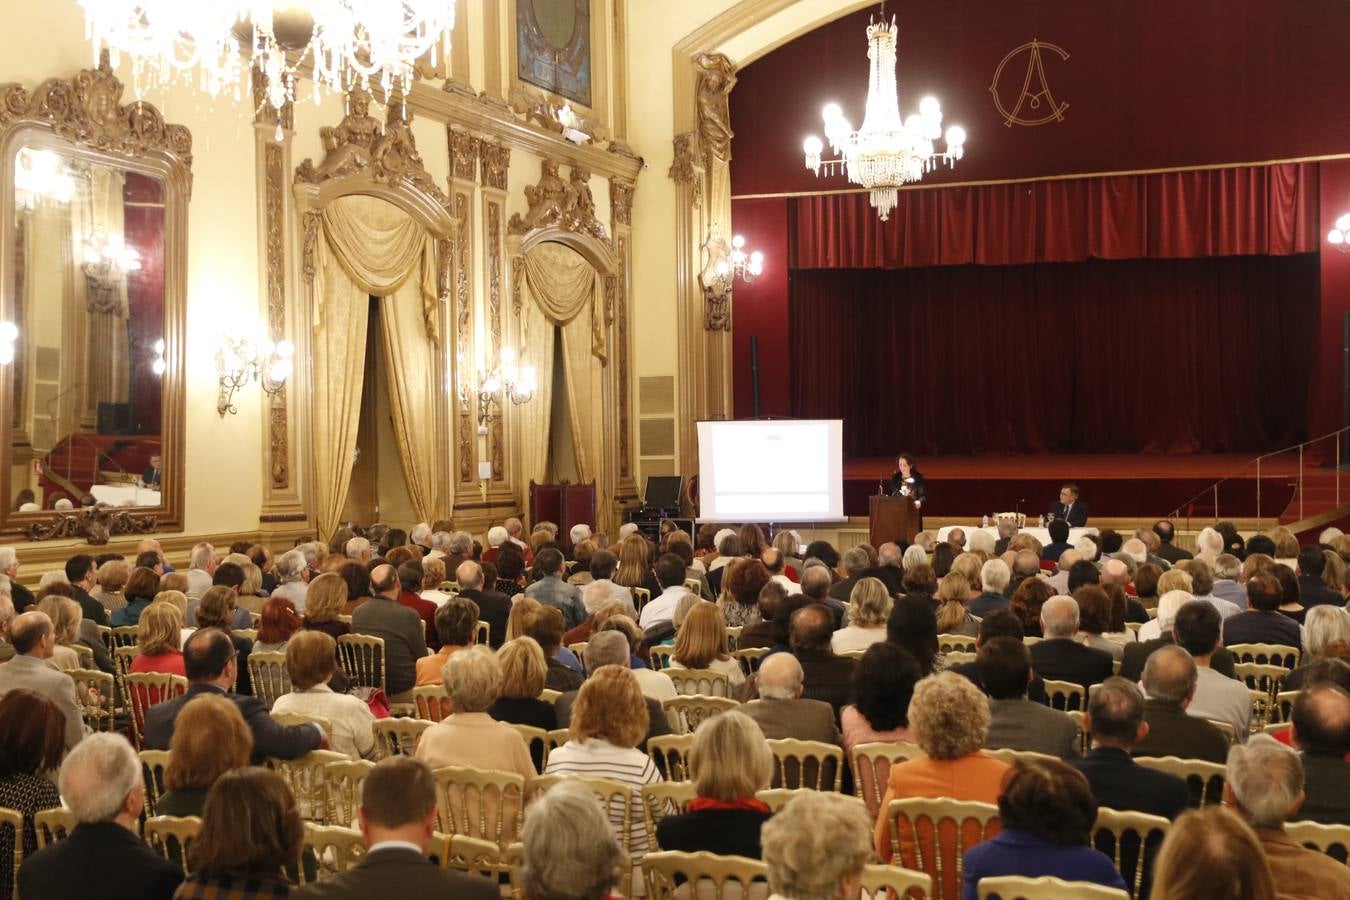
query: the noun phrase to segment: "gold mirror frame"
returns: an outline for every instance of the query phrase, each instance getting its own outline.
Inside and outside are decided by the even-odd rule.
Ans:
[[[162,377],[161,453],[166,487],[159,507],[123,508],[93,511],[21,513],[10,511],[12,495],[10,449],[13,438],[12,415],[0,416],[0,538],[18,534],[31,540],[67,538],[105,544],[109,536],[181,529],[184,516],[185,437],[185,356],[188,205],[191,193],[192,137],[187,127],[166,123],[156,107],[142,102],[121,105],[122,87],[105,54],[98,68],[82,70],[73,79],[49,79],[32,91],[18,83],[0,84],[0,319],[12,319],[15,310],[16,228],[12,215],[2,214],[15,208],[17,151],[22,147],[50,149],[79,160],[133,172],[157,179],[164,188],[164,331],[166,369]],[[14,366],[0,367],[0,397],[13,398]]]

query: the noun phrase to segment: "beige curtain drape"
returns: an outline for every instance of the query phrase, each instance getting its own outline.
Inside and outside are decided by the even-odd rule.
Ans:
[[[601,282],[592,264],[570,247],[549,241],[531,249],[524,257],[526,284],[533,301],[526,322],[539,324],[543,333],[530,336],[525,346],[538,357],[545,346],[548,358],[540,360],[541,386],[547,371],[551,382],[553,337],[552,327],[562,328],[563,359],[572,438],[580,481],[596,483],[597,527],[608,530],[609,496],[600,476],[603,459],[603,368],[607,361],[607,347],[600,289]],[[533,468],[527,469],[527,477],[543,478],[547,463],[550,397],[538,397],[528,406],[543,405],[530,413],[533,420],[542,419],[542,429],[524,433],[540,435]]]
[[[339,525],[350,482],[360,413],[366,334],[367,296],[380,296],[385,358],[389,367],[390,403],[399,452],[413,505],[419,517],[430,520],[437,501],[434,459],[435,399],[433,348],[438,342],[435,242],[424,226],[390,203],[373,197],[349,196],[330,203],[321,214],[323,238],[316,250],[319,259],[313,284],[315,348],[316,503],[321,534],[328,535]]]
[[[522,347],[528,352],[528,364],[535,366],[537,371],[537,389],[532,400],[518,408],[520,425],[519,438],[523,481],[545,483],[548,475],[553,394],[554,346],[554,326],[535,302],[523,304],[521,318]]]

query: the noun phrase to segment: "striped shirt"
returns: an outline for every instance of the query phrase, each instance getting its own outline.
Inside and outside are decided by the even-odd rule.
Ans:
[[[632,810],[630,815],[628,848],[631,859],[636,864],[649,849],[639,793],[639,789],[645,785],[661,782],[663,778],[649,756],[635,748],[622,748],[598,738],[590,738],[583,741],[570,741],[549,753],[545,775],[565,775],[569,774],[605,778],[624,783],[632,788]],[[622,842],[623,810],[621,803],[611,802],[608,812],[611,824]]]

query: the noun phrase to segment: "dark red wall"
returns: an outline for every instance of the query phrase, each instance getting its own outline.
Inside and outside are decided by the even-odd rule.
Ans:
[[[164,233],[165,221],[162,186],[157,180],[135,173],[128,173],[124,193],[124,235],[126,242],[140,253],[142,268],[128,275],[129,324],[133,339],[131,370],[134,400],[132,414],[137,434],[159,435],[162,427],[162,379],[153,373],[154,343],[164,335]]]
[[[1345,114],[1343,76],[1350,53],[1350,4],[1341,0],[1131,0],[1122,4],[1073,0],[945,0],[941,3],[886,3],[886,15],[896,14],[899,26],[899,89],[902,116],[916,111],[920,98],[930,92],[942,101],[946,124],[961,124],[969,133],[966,156],[954,170],[930,173],[923,185],[1207,165],[1350,153],[1350,115]],[[823,135],[819,109],[828,101],[838,101],[855,127],[861,125],[867,80],[865,28],[874,6],[805,34],[741,70],[731,98],[733,196],[852,189],[842,176],[819,179],[802,166],[801,142],[807,134]],[[787,205],[782,198],[733,200],[731,229],[766,254],[766,272],[755,285],[736,289],[733,312],[735,413],[751,415],[749,336],[759,336],[761,414],[790,414],[787,307]],[[1057,44],[1071,54],[1067,62],[1043,50],[1046,77],[1057,101],[1070,103],[1062,123],[1006,127],[988,87],[1005,54],[1032,38]],[[1341,414],[1341,314],[1350,309],[1350,254],[1325,252],[1321,264],[1321,333],[1315,379],[1308,387],[1313,435],[1339,427]],[[1323,232],[1350,206],[1350,160],[1322,163],[1321,193]],[[1008,64],[999,86],[1008,103],[1015,102],[1028,57],[1024,54]]]

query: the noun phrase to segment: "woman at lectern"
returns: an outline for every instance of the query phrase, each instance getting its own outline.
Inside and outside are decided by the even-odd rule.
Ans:
[[[897,458],[897,471],[891,476],[888,493],[892,496],[904,496],[913,498],[916,508],[921,508],[923,503],[926,499],[926,480],[917,467],[914,455],[907,453],[902,453]]]

